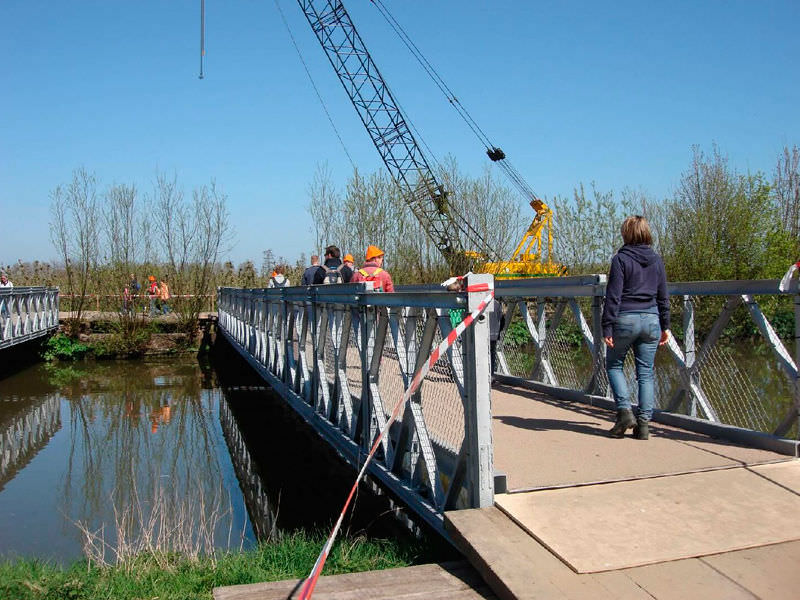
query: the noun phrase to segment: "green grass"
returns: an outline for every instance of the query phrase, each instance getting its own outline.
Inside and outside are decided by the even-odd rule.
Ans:
[[[324,542],[325,534],[293,533],[249,551],[226,553],[196,560],[169,554],[145,555],[112,567],[100,567],[81,561],[65,568],[40,561],[24,559],[0,562],[0,598],[20,600],[145,599],[157,598],[161,600],[211,599],[214,587],[298,578],[305,577],[311,569]],[[361,538],[338,540],[323,569],[325,575],[407,566],[428,561],[427,549],[422,542],[400,542],[392,540],[369,540]]]

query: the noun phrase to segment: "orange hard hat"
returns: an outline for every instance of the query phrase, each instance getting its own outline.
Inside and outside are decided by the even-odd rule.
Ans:
[[[343,260],[343,262],[354,262],[354,259],[352,255],[350,254],[346,254]]]
[[[383,256],[384,252],[378,247],[373,245],[369,245],[366,252],[366,260],[370,260],[377,257]]]
[[[151,275],[151,276],[148,277],[148,280],[151,281],[155,281],[155,277]]]

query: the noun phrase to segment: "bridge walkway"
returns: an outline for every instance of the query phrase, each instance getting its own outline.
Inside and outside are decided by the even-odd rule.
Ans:
[[[496,495],[494,508],[446,512],[446,526],[454,541],[500,598],[794,598],[800,582],[800,523],[795,519],[800,506],[800,461],[793,457],[740,445],[656,423],[648,441],[609,438],[606,434],[614,415],[603,408],[563,401],[529,390],[500,385],[492,391],[493,435],[496,468],[506,473],[509,493]]]
[[[323,577],[314,597],[320,600],[336,598],[495,598],[580,599],[795,598],[800,584],[800,524],[796,517],[800,508],[800,461],[793,457],[741,445],[665,425],[653,424],[650,441],[610,439],[606,434],[614,416],[605,408],[561,400],[533,391],[500,384],[492,390],[494,466],[506,475],[508,493],[495,495],[495,507],[446,512],[444,526],[481,578],[468,568],[427,565],[424,578],[418,567],[378,572]],[[289,598],[297,580],[215,589],[217,600]]]

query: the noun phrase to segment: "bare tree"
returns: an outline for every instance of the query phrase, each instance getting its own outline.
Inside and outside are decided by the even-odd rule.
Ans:
[[[330,241],[336,238],[336,234],[341,227],[341,221],[340,216],[342,211],[340,195],[335,188],[330,170],[326,163],[317,166],[313,179],[308,189],[308,194],[310,198],[308,209],[313,221],[312,228],[315,235],[315,248],[320,249],[334,242]]]
[[[787,145],[783,150],[783,155],[779,157],[776,165],[773,189],[776,197],[782,223],[786,231],[796,240],[800,237],[800,150],[796,145],[790,150]]]
[[[64,261],[67,274],[69,293],[74,296],[72,304],[73,317],[68,326],[69,333],[76,335],[85,304],[89,282],[97,266],[99,250],[99,219],[96,176],[82,167],[73,171],[72,181],[65,187],[58,186],[51,193],[51,240]]]

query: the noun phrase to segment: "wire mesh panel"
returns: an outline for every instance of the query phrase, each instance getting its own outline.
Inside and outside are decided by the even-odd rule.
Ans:
[[[654,370],[655,404],[657,408],[752,430],[797,437],[800,414],[800,380],[795,359],[786,345],[798,331],[795,315],[800,311],[800,297],[795,289],[788,293],[779,292],[777,281],[728,281],[724,282],[695,282],[670,284],[673,333],[668,344],[657,351]],[[538,382],[546,386],[611,395],[604,361],[605,347],[601,344],[600,309],[605,290],[598,275],[595,279],[565,278],[563,282],[513,282],[514,295],[500,291],[499,298],[512,315],[510,323],[505,323],[497,346],[504,359],[498,372]],[[637,403],[639,392],[633,351],[628,353],[623,370],[632,402]],[[538,290],[547,290],[547,296],[538,296]],[[524,289],[529,295],[515,295]],[[573,310],[562,309],[565,303]]]
[[[448,312],[467,304],[468,294],[454,294],[439,290],[429,294],[375,294],[367,284],[272,290],[239,290],[227,288],[219,289],[219,328],[242,354],[253,359],[261,373],[284,395],[307,406],[306,419],[356,463],[378,441],[380,432],[384,432],[375,461],[376,474],[387,473],[386,483],[412,503],[421,502],[427,507],[422,514],[437,515],[432,524],[443,528],[442,512],[448,507],[489,505],[486,490],[492,491],[491,453],[477,439],[490,440],[491,417],[488,409],[481,408],[485,423],[468,426],[465,402],[481,401],[489,406],[488,329],[482,320],[467,330],[471,346],[449,338],[453,328]],[[429,361],[432,351],[442,343],[441,356],[422,379],[414,373]],[[472,431],[479,449],[473,462],[466,452],[468,430]],[[251,307],[261,301],[267,308],[260,313]],[[255,334],[263,323],[263,344]],[[414,394],[411,385],[420,385]]]

